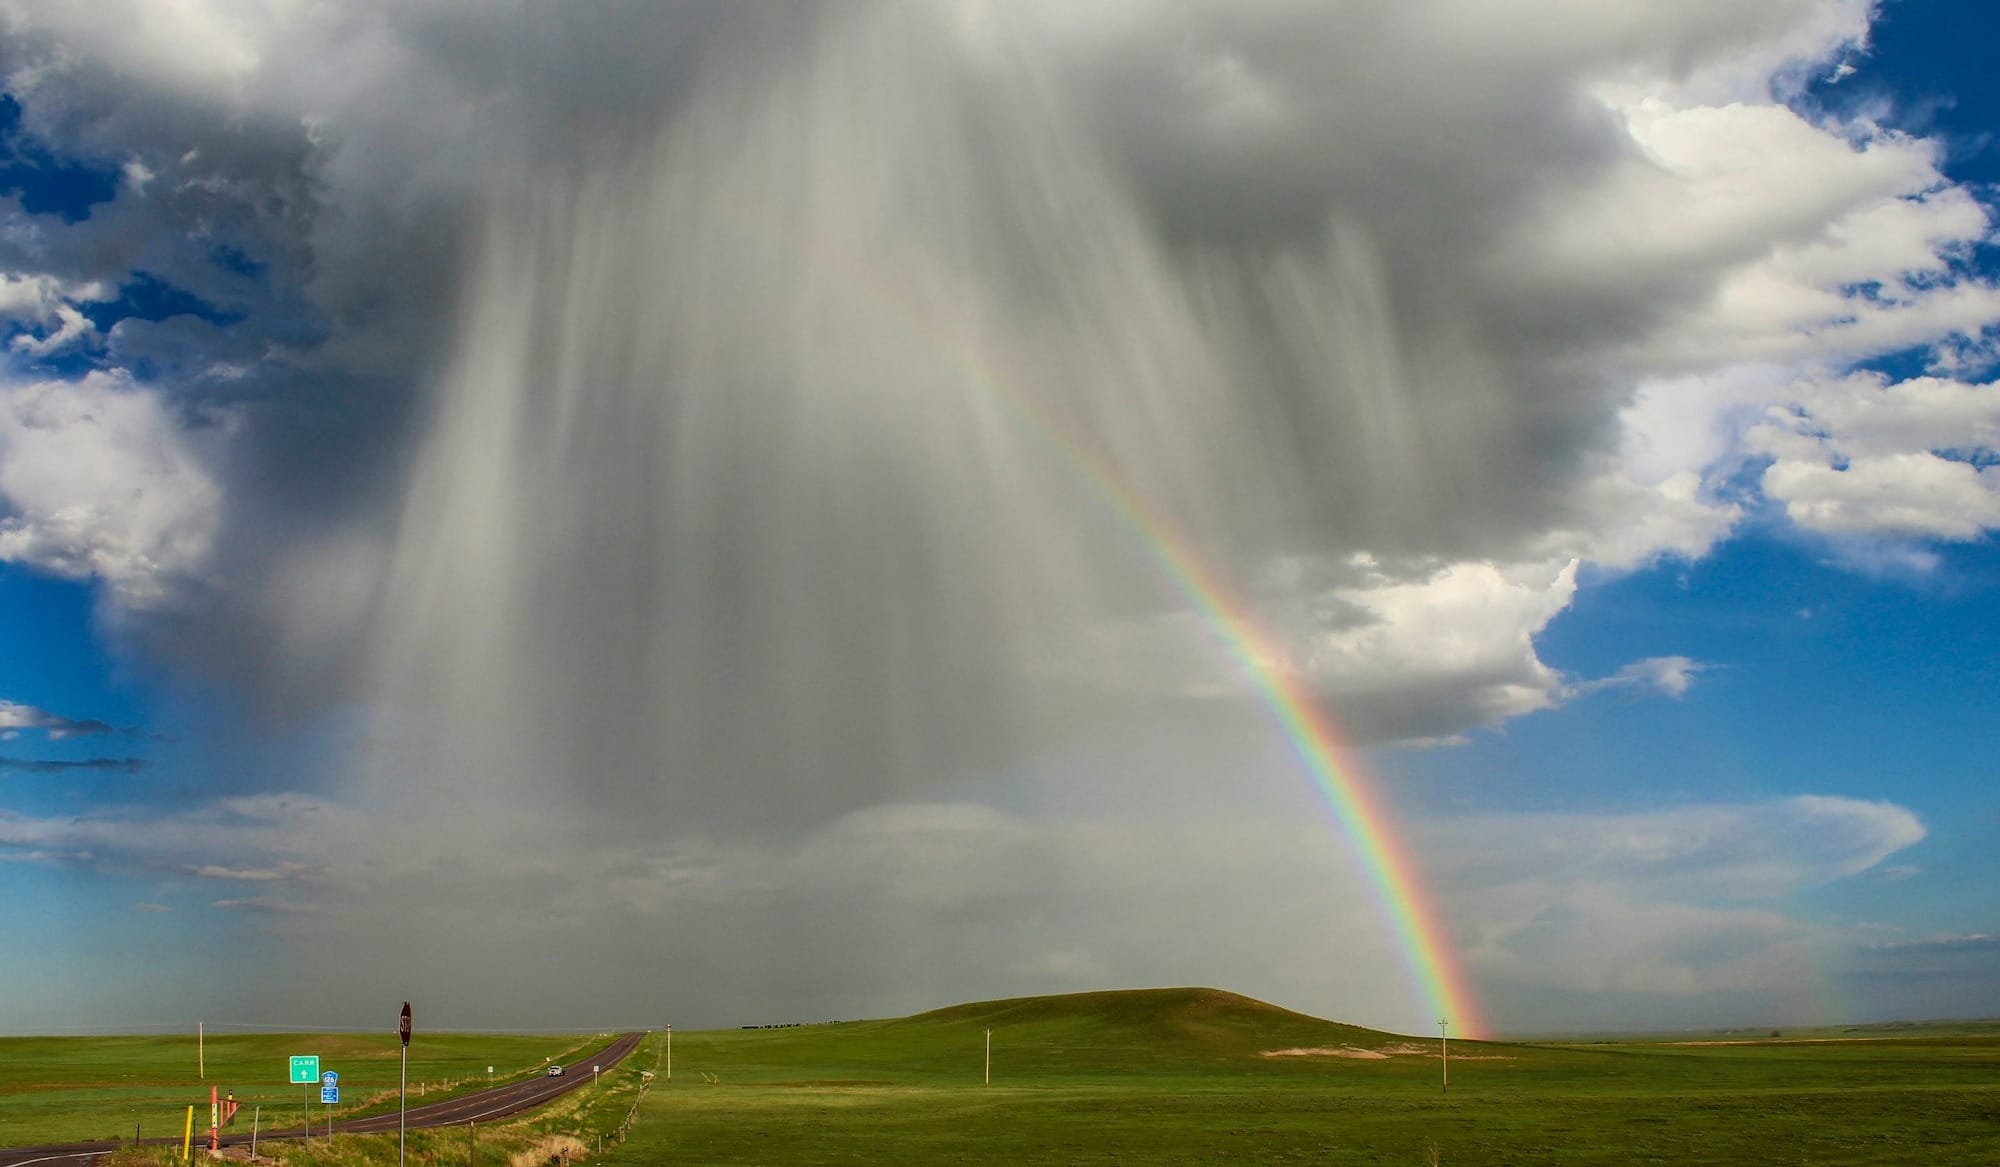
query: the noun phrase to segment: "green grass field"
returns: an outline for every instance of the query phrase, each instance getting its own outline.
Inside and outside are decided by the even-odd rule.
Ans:
[[[1451,1094],[1441,1094],[1435,1039],[1413,1040],[1324,1022],[1210,990],[1170,990],[976,1004],[902,1020],[676,1036],[674,1081],[648,1094],[630,1140],[609,1153],[609,1164],[700,1163],[1188,1164],[1235,1163],[1647,1164],[1651,1163],[2000,1164],[2000,1029],[1874,1040],[1681,1045],[1660,1042],[1512,1045],[1452,1042]],[[1265,1056],[1272,1049],[1390,1050],[1389,1057]],[[984,1029],[993,1029],[993,1086],[981,1085]]]
[[[1212,990],[1179,988],[973,1004],[897,1020],[673,1035],[673,1077],[640,1096],[640,1071],[664,1068],[658,1035],[607,1080],[509,1132],[495,1130],[478,1167],[531,1166],[530,1149],[554,1138],[607,1167],[665,1164],[1077,1164],[1347,1163],[1418,1164],[2000,1164],[2000,1026],[1960,1026],[1696,1044],[1658,1039],[1516,1044],[1452,1042],[1451,1093],[1441,1094],[1436,1043],[1325,1022]],[[393,1163],[394,1153],[343,1138],[334,1153],[287,1149],[285,1165]],[[424,1167],[467,1164],[473,1149],[465,1134],[444,1132],[420,1143]],[[10,1057],[0,1067],[0,1130],[10,1129],[21,1096],[4,1088],[19,1074]],[[986,1029],[993,1030],[993,1085],[981,1084]],[[621,1144],[614,1133],[637,1101],[637,1121]],[[547,1055],[530,1041],[518,1062]],[[94,1051],[102,1039],[71,1039]],[[1343,1051],[1282,1055],[1277,1050]]]
[[[204,1043],[206,1077],[198,1077],[196,1036],[62,1037],[0,1038],[0,1147],[118,1138],[130,1140],[137,1125],[147,1138],[182,1134],[186,1105],[197,1104],[197,1125],[206,1129],[209,1085],[233,1092],[244,1106],[236,1125],[247,1131],[255,1108],[261,1105],[264,1127],[300,1125],[308,1088],[286,1084],[289,1054],[319,1054],[322,1067],[340,1073],[341,1117],[392,1107],[399,1074],[399,1045],[393,1031],[377,1035],[208,1034]],[[428,1035],[418,1032],[410,1047],[409,1076],[413,1101],[430,1101],[485,1085],[490,1064],[497,1082],[542,1072],[546,1058],[564,1058],[602,1044],[600,1036]],[[325,1120],[316,1088],[311,1091],[313,1122]]]

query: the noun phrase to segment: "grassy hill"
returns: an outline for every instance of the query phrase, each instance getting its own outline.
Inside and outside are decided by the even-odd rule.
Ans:
[[[982,1080],[987,1030],[991,1030],[995,1082],[1107,1080],[1138,1074],[1154,1077],[1322,1076],[1368,1066],[1377,1078],[1436,1077],[1436,1044],[1315,1018],[1232,993],[1202,987],[1114,991],[976,1002],[900,1018],[764,1030],[726,1031],[680,1039],[677,1048],[729,1083],[942,1084]],[[1340,1051],[1344,1054],[1299,1055],[1300,1050]]]
[[[1234,993],[1208,988],[1163,988],[1018,998],[964,1004],[919,1014],[894,1024],[911,1032],[923,1026],[993,1028],[1050,1042],[1069,1040],[1131,1050],[1135,1053],[1169,1053],[1197,1060],[1238,1058],[1277,1048],[1343,1045],[1372,1050],[1407,1043],[1396,1035],[1315,1018]]]

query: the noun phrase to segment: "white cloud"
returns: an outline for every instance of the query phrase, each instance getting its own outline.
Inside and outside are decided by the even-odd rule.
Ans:
[[[38,338],[25,333],[12,338],[11,347],[16,351],[39,357],[48,356],[82,337],[94,333],[94,325],[76,309],[68,305],[60,305],[54,311],[58,327]]]
[[[1702,664],[1684,656],[1669,656],[1639,660],[1626,665],[1610,677],[1577,683],[1569,688],[1569,695],[1573,697],[1614,690],[1649,692],[1673,698],[1683,697],[1693,684],[1693,677],[1704,668]]]
[[[1556,278],[1655,281],[1664,276],[1732,268],[1765,260],[1775,249],[1818,240],[1849,214],[1899,196],[1924,192],[1939,182],[1929,144],[1885,134],[1860,149],[1782,106],[1771,104],[1679,107],[1654,96],[1616,110],[1637,153],[1591,188],[1560,190],[1544,230],[1522,240]]]
[[[52,313],[59,298],[53,281],[44,277],[0,273],[0,315],[40,319]]]
[[[1928,376],[1892,384],[1879,374],[1857,374],[1796,384],[1783,407],[1774,407],[1746,437],[1751,450],[1772,459],[1762,476],[1763,489],[1800,527],[1830,535],[1968,541],[2000,525],[2000,383],[1977,386]]]
[[[78,381],[0,385],[0,558],[67,577],[103,580],[124,609],[141,611],[165,606],[203,571],[215,532],[221,494],[202,451],[222,433],[192,434],[178,423],[159,394],[112,375],[93,373]]]
[[[1346,731],[1363,741],[1401,738],[1421,742],[1449,739],[1469,728],[1496,726],[1509,719],[1556,707],[1565,699],[1565,679],[1539,659],[1533,638],[1574,599],[1577,563],[1502,566],[1479,562],[1454,563],[1412,576],[1383,566],[1371,557],[1358,555],[1348,566],[1361,577],[1352,583],[1302,595],[1303,615],[1279,626],[1289,658],[1279,664],[1299,685],[1339,710]]]
[[[1714,805],[1621,813],[1491,815],[1425,824],[1418,832],[1437,866],[1432,879],[1471,940],[1472,965],[1496,982],[1580,990],[1677,994],[1783,990],[1813,983],[1812,932],[1781,909],[1786,896],[1875,870],[1882,861],[1923,839],[1926,829],[1911,812],[1895,804],[1819,796],[1801,796],[1762,804]]]
[[[223,872],[236,870],[213,865],[212,854],[232,854],[284,863],[273,855],[315,854],[313,826],[334,818],[330,806],[302,795],[270,794],[217,800],[165,815],[153,808],[102,807],[87,816],[39,818],[0,809],[0,847],[35,850],[49,856],[87,857],[129,869],[158,869],[196,875],[203,867]]]
[[[1769,803],[1696,807],[1624,814],[1526,814],[1461,821],[1432,833],[1441,854],[1467,853],[1481,858],[1454,866],[1455,877],[1470,885],[1498,888],[1524,881],[1615,883],[1713,900],[1770,899],[1860,873],[1925,837],[1925,828],[1911,812],[1895,804],[1822,796],[1798,796]],[[1505,843],[1475,845],[1475,837],[1488,833]]]
[[[48,275],[0,272],[0,320],[13,319],[44,326],[40,334],[24,330],[13,337],[8,346],[11,351],[35,357],[47,357],[82,338],[95,335],[95,327],[83,314],[77,304],[110,298],[114,293],[101,283],[69,284]]]
[[[1585,557],[1606,567],[1632,567],[1663,553],[1697,558],[1738,521],[1753,496],[1740,494],[1745,467],[1757,471],[1749,480],[1800,529],[1867,544],[1847,547],[1844,558],[1857,565],[1895,563],[1922,573],[1938,561],[1925,542],[1973,540],[2000,526],[2000,478],[1995,478],[1994,451],[2000,447],[2000,388],[1932,376],[1893,382],[1878,373],[1797,373],[1783,365],[1753,364],[1728,367],[1713,373],[1648,380],[1621,417],[1622,446],[1614,469],[1587,487],[1579,503],[1591,517],[1589,525],[1550,534],[1555,547],[1595,549]],[[1677,485],[1675,505],[1637,498],[1632,481],[1649,477]]]
[[[1097,661],[1069,663],[1053,671],[1068,677],[1087,676],[1109,689],[1155,696],[1250,701],[1261,691],[1251,668],[1281,677],[1288,686],[1325,702],[1337,713],[1346,736],[1359,743],[1460,744],[1465,730],[1504,722],[1608,691],[1679,698],[1705,665],[1680,655],[1631,661],[1609,677],[1568,677],[1541,661],[1534,640],[1575,598],[1577,561],[1500,565],[1476,561],[1441,565],[1389,565],[1360,553],[1343,562],[1284,559],[1267,571],[1244,618],[1256,629],[1245,642],[1238,633],[1183,614],[1106,627],[1084,653]],[[1260,653],[1253,662],[1240,656],[1247,642]]]
[[[137,194],[143,197],[148,184],[156,178],[157,174],[138,157],[128,158],[121,168],[121,174],[127,185]]]
[[[1555,676],[1535,658],[1532,639],[1575,596],[1575,561],[1553,570],[1505,569],[1491,563],[1452,563],[1423,581],[1411,581],[1372,571],[1362,586],[1337,589],[1334,596],[1365,611],[1371,618],[1323,636],[1305,646],[1305,657],[1295,663],[1305,674],[1335,690],[1471,675],[1493,677],[1490,705],[1496,717],[1540,708]]]
[[[1641,900],[1588,888],[1573,888],[1542,903],[1533,918],[1480,954],[1479,966],[1497,978],[1551,990],[1590,993],[1635,993],[1672,995],[1777,990],[1809,980],[1812,974],[1804,931],[1780,913],[1765,909],[1719,908]],[[1578,1013],[1597,1012],[1602,1006],[1583,1005]]]
[[[1536,655],[1533,639],[1574,597],[1576,563],[1501,565],[1475,561],[1437,565],[1387,565],[1362,552],[1339,562],[1293,558],[1272,563],[1254,593],[1247,616],[1250,637],[1184,613],[1106,626],[1057,672],[1086,677],[1113,690],[1156,696],[1249,699],[1259,690],[1251,669],[1284,677],[1289,685],[1327,701],[1339,710],[1345,730],[1358,741],[1434,740],[1561,704],[1566,680]],[[1244,660],[1246,646],[1259,656]]]
[[[311,870],[307,865],[293,862],[281,862],[265,867],[232,867],[210,863],[194,865],[187,869],[187,874],[200,878],[256,883],[294,881],[308,874]]]
[[[0,731],[6,731],[6,737],[11,738],[21,729],[32,729],[44,731],[52,741],[112,731],[112,727],[102,721],[64,717],[35,707],[16,702],[0,699]]]
[[[2000,446],[2000,384],[1974,385],[1931,376],[1892,383],[1883,375],[1863,373],[1842,378],[1804,383],[1794,386],[1799,414],[1794,429],[1815,431],[1847,456],[1873,456],[1929,449],[1993,449]]]
[[[1580,524],[1553,527],[1544,539],[1605,567],[1637,568],[1666,553],[1696,559],[1729,533],[1751,498],[1729,496],[1746,459],[1776,457],[1756,486],[1799,526],[1832,535],[1964,540],[1991,528],[2000,517],[1987,468],[1939,455],[1992,444],[1992,393],[1923,379],[1892,388],[1877,378],[1831,374],[1856,358],[1933,345],[1942,364],[1960,361],[2000,319],[2000,289],[1966,270],[1971,247],[1991,236],[1991,214],[1969,191],[1948,184],[1936,168],[1934,145],[1865,123],[1820,125],[1770,103],[1686,104],[1686,93],[1616,86],[1605,92],[1639,152],[1592,187],[1554,192],[1546,231],[1524,235],[1511,262],[1535,280],[1652,284],[1684,306],[1660,320],[1623,357],[1639,389],[1618,420],[1619,450],[1576,496]],[[1895,552],[1913,562],[1929,556],[1920,546]]]
[[[308,916],[321,914],[322,910],[318,905],[308,902],[289,900],[273,896],[258,896],[215,900],[210,906],[217,909],[243,911],[282,916]]]
[[[569,852],[559,841],[569,824],[545,818],[508,837],[483,827],[447,842],[421,823],[382,823],[300,796],[221,801],[170,814],[107,811],[81,822],[0,814],[0,856],[204,883],[283,882],[283,894],[217,898],[213,906],[263,914],[330,983],[351,981],[362,997],[381,975],[361,938],[409,935],[397,983],[462,983],[464,969],[511,951],[509,993],[566,985],[572,944],[611,931],[628,939],[606,977],[734,967],[737,977],[678,978],[681,1006],[726,1021],[745,1008],[817,1018],[910,1010],[971,997],[1149,983],[1210,983],[1345,1019],[1411,1030],[1427,1021],[1379,905],[1347,844],[1309,800],[1280,753],[1191,811],[1177,796],[1138,806],[1117,792],[1093,811],[1077,805],[1072,779],[1020,790],[1011,810],[980,802],[892,803],[864,809],[800,836],[670,834],[645,847]],[[1701,805],[1650,811],[1414,818],[1404,824],[1429,869],[1424,879],[1474,977],[1504,1002],[1518,984],[1573,990],[1564,1017],[1604,1016],[1619,993],[1699,1000],[1719,994],[1783,992],[1810,982],[1814,932],[1787,909],[1795,893],[1872,871],[1925,835],[1913,814],[1892,804],[1807,795],[1765,803]],[[771,952],[814,952],[811,983],[761,973]],[[217,869],[205,857],[224,853],[257,867]],[[493,911],[523,901],[548,905],[546,912]],[[1555,1017],[1514,1017],[1515,1025],[1553,1023]],[[1150,789],[1167,775],[1133,776]]]
[[[1924,453],[1907,453],[1853,460],[1841,467],[1788,458],[1773,464],[1763,476],[1766,493],[1785,504],[1788,515],[1801,527],[1834,534],[1875,534],[1969,541],[2000,527],[2000,473],[1992,467],[1977,467]]]
[[[310,7],[292,0],[249,4],[225,0],[109,0],[87,9],[48,0],[5,0],[0,3],[0,24],[19,34],[26,28],[51,30],[74,42],[86,42],[120,67],[142,75],[160,78],[191,91],[231,94],[234,83],[254,71],[262,60],[257,41]]]
[[[1612,105],[1638,153],[1594,186],[1554,191],[1542,230],[1523,235],[1511,263],[1536,283],[1600,282],[1605,286],[1651,286],[1682,305],[1628,350],[1629,366],[1654,375],[1723,370],[1734,364],[1838,362],[1978,334],[2000,318],[2000,289],[1963,271],[1971,247],[1990,234],[1990,215],[1969,191],[1945,183],[1931,143],[1869,126],[1821,126],[1778,104],[1679,107],[1654,95]]]
[[[1572,500],[1572,522],[1554,525],[1540,537],[1538,549],[1553,555],[1565,555],[1613,570],[1639,570],[1669,556],[1691,561],[1702,558],[1729,534],[1744,512],[1740,502],[1718,500],[1694,469],[1675,470],[1652,482],[1641,478],[1637,466],[1614,463],[1579,485]],[[1636,430],[1628,430],[1628,439],[1637,436]]]

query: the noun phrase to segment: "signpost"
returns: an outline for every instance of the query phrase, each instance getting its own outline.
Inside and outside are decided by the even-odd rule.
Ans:
[[[317,1083],[320,1073],[318,1055],[290,1055],[289,1060],[289,1083],[297,1085],[303,1085],[308,1088],[305,1097],[304,1128],[308,1135],[310,1131],[310,1118],[311,1086]]]
[[[323,1072],[320,1077],[321,1087],[320,1099],[327,1112],[326,1120],[329,1146],[333,1137],[334,1121],[332,1108],[339,1104],[340,1094],[338,1083],[339,1077],[337,1072],[329,1070]]]
[[[411,1034],[412,1014],[410,1002],[404,1001],[400,1014],[399,1035],[402,1049],[401,1060],[401,1077],[399,1089],[399,1130],[398,1167],[405,1167],[405,1138],[407,1103],[407,1052]]]

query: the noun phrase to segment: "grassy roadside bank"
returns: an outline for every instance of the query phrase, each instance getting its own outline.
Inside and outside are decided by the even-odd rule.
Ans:
[[[617,1150],[642,1101],[657,1080],[652,1070],[662,1054],[662,1040],[655,1036],[618,1066],[534,1112],[493,1123],[469,1124],[406,1132],[405,1161],[425,1167],[534,1167],[602,1158]],[[259,1144],[256,1162],[277,1167],[391,1167],[398,1162],[398,1139],[393,1135],[349,1135]],[[140,1147],[118,1151],[104,1159],[105,1167],[182,1167],[178,1147]],[[225,1148],[225,1158],[248,1162],[248,1148]],[[196,1151],[195,1161],[205,1161],[205,1152]]]
[[[234,1094],[243,1107],[232,1130],[247,1130],[260,1106],[264,1128],[299,1127],[308,1104],[315,1125],[326,1120],[315,1089],[287,1084],[287,1058],[293,1054],[318,1054],[323,1068],[339,1072],[343,1102],[336,1118],[375,1113],[394,1107],[400,1070],[400,1048],[396,1033],[378,1034],[209,1034],[199,1064],[195,1036],[47,1037],[0,1038],[0,1146],[133,1138],[135,1128],[148,1138],[182,1134],[186,1106],[195,1105],[198,1125],[206,1128],[210,1085]],[[412,1102],[432,1102],[489,1085],[504,1082],[541,1073],[549,1059],[570,1058],[607,1040],[596,1035],[513,1035],[419,1034],[410,1045],[409,1076]]]

